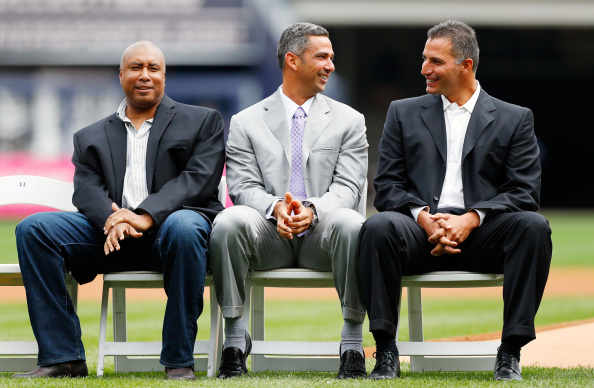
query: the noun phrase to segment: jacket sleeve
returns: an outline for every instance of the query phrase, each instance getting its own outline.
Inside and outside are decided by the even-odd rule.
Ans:
[[[76,132],[73,137],[73,141],[74,149],[72,159],[75,169],[73,181],[74,181],[74,190],[72,201],[79,211],[87,217],[95,228],[102,230],[108,217],[113,213],[111,206],[114,201],[109,194],[99,160],[93,160],[97,157],[96,153],[89,152],[84,156],[81,150],[80,140]]]
[[[345,133],[340,149],[337,161],[333,172],[332,181],[327,192],[320,197],[311,198],[307,198],[306,201],[312,203],[315,207],[318,216],[321,220],[329,213],[334,210],[340,208],[345,208],[356,209],[361,198],[361,194],[367,177],[368,163],[368,145],[366,134],[365,120],[363,115],[358,113],[351,126]]]
[[[232,117],[230,124],[229,135],[227,143],[227,175],[229,190],[229,195],[235,204],[248,204],[265,215],[270,205],[279,198],[271,194],[267,193],[263,177],[251,142],[244,129],[240,120],[237,115]]]
[[[482,209],[488,209],[487,219],[505,212],[532,211],[538,210],[540,201],[541,171],[539,156],[539,150],[534,132],[534,120],[532,112],[526,108],[522,108],[522,113],[507,149],[507,156],[503,172],[503,180],[499,187],[499,193],[491,199],[478,202],[472,205],[473,208]]]
[[[396,106],[398,102],[394,101],[389,107],[382,136],[379,145],[379,150],[378,171],[374,181],[374,185],[376,193],[374,204],[378,211],[394,211],[412,216],[410,210],[410,206],[429,206],[425,202],[409,192],[410,184],[410,180],[408,176],[405,151],[402,130],[398,117]]]

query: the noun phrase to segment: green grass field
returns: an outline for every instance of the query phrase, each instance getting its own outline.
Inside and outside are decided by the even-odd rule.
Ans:
[[[233,381],[219,381],[207,379],[204,374],[198,373],[200,386],[256,387],[313,387],[333,385],[343,387],[368,386],[426,386],[431,387],[498,386],[502,383],[491,382],[492,372],[477,372],[411,373],[404,363],[403,379],[387,382],[356,381],[338,382],[333,379],[334,373],[253,373],[248,377]],[[339,304],[329,300],[283,302],[272,300],[267,303],[267,338],[273,340],[339,340],[342,322]],[[424,298],[425,338],[430,339],[500,331],[502,320],[502,302],[498,296],[481,299],[460,297],[455,300]],[[567,212],[550,211],[544,213],[549,219],[553,232],[554,255],[552,271],[560,267],[593,267],[594,249],[588,238],[594,234],[594,211]],[[165,382],[163,373],[113,374],[113,361],[106,357],[106,377],[102,379],[92,377],[81,381],[59,380],[19,382],[9,379],[10,373],[0,373],[0,386],[67,386],[96,387],[129,386],[134,387],[157,386],[185,386],[193,383]],[[512,384],[516,386],[540,387],[594,386],[594,372],[592,368],[556,369],[558,368],[524,368],[525,381]],[[594,317],[594,298],[582,297],[550,297],[543,300],[537,319],[538,326]],[[134,301],[128,304],[128,333],[131,341],[159,340],[164,307],[164,302]],[[0,340],[33,340],[30,327],[25,302],[3,302],[0,295]],[[88,361],[93,375],[96,369],[100,306],[98,302],[85,301],[78,304]],[[14,242],[14,221],[2,221],[0,225],[0,263],[16,263],[16,252]],[[207,339],[209,327],[208,305],[199,321],[199,339]],[[398,338],[405,341],[408,337],[408,329],[404,321]],[[364,339],[364,346],[373,346],[372,337],[366,332]],[[373,360],[368,360],[368,370],[372,369]],[[406,315],[406,306],[403,306],[402,316]]]

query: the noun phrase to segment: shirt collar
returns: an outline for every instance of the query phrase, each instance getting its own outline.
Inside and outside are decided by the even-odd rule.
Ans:
[[[476,80],[476,85],[477,87],[475,91],[468,101],[462,106],[458,107],[461,109],[465,109],[470,113],[472,113],[478,99],[480,92],[481,89],[480,84],[478,80]],[[457,108],[457,103],[453,102],[451,103],[445,96],[441,95],[443,106],[443,110],[445,111],[450,105],[455,104]]]
[[[297,104],[287,96],[284,93],[282,89],[282,84],[279,88],[280,93],[288,120],[290,123],[292,120],[292,118],[299,105]],[[306,116],[309,115],[309,111],[313,103],[315,96],[305,101],[301,106],[305,112]]]
[[[130,119],[126,116],[127,100],[125,97],[124,99],[120,104],[116,112],[117,117],[121,119],[123,122],[128,123],[132,123]],[[152,124],[154,118],[152,118],[147,120],[144,122],[148,122]]]

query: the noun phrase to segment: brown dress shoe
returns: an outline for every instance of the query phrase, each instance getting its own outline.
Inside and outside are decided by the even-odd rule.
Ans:
[[[87,365],[85,360],[76,360],[39,367],[32,372],[16,374],[11,377],[16,378],[32,378],[55,377],[84,377],[88,376],[88,372]]]
[[[172,368],[166,367],[167,379],[170,380],[196,380],[194,373],[194,368],[192,367],[176,368]]]

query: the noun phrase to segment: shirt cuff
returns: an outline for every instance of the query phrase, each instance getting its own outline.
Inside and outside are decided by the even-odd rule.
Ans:
[[[471,209],[468,211],[473,211],[477,213],[480,219],[479,226],[479,227],[482,226],[483,222],[484,219],[488,211],[488,209],[481,209],[483,210],[475,209]]]
[[[266,212],[266,217],[267,219],[274,218],[272,214],[277,203],[283,199],[277,198],[276,200],[272,202],[272,203],[269,207]]]
[[[428,212],[429,208],[428,206],[410,206],[410,211],[416,223],[417,221],[418,216],[422,210],[427,210]]]

